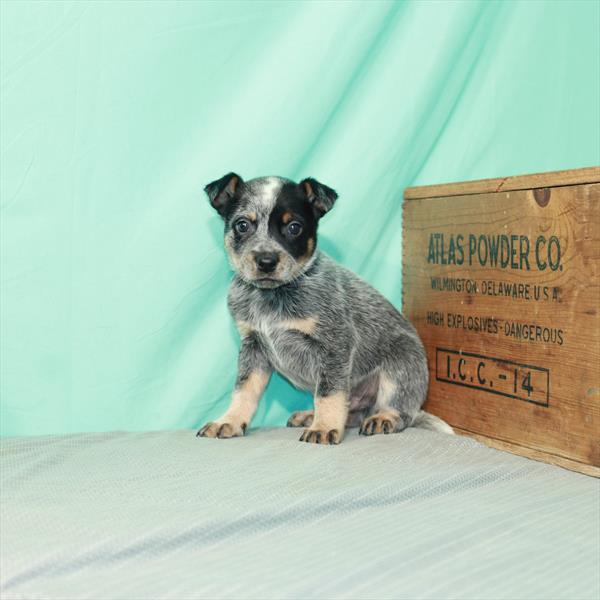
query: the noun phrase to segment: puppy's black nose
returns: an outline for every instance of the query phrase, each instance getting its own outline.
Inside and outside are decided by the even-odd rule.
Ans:
[[[262,272],[267,273],[272,272],[275,268],[277,264],[278,260],[278,256],[276,253],[264,252],[256,255],[256,261],[258,270]]]

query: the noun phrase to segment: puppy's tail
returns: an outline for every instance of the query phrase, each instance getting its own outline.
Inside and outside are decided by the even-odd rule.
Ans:
[[[418,412],[410,426],[413,427],[425,429],[448,434],[454,434],[453,430],[445,421],[425,411],[422,410]]]

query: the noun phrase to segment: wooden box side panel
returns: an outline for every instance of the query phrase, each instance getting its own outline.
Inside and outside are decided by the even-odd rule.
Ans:
[[[552,188],[542,194],[529,190],[429,199],[414,199],[404,203],[403,260],[403,311],[419,331],[427,350],[431,381],[427,408],[457,428],[573,461],[600,467],[600,231],[600,183]]]

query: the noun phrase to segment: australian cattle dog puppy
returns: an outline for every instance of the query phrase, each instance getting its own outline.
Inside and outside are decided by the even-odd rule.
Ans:
[[[414,426],[453,432],[444,422],[421,410],[428,389],[428,370],[424,348],[415,330],[392,304],[367,283],[317,249],[317,227],[320,219],[331,210],[337,198],[334,190],[310,177],[298,183],[280,177],[265,177],[244,181],[237,174],[231,173],[205,186],[205,190],[212,206],[224,220],[224,245],[235,274],[228,293],[228,305],[241,337],[237,378],[228,410],[218,419],[203,426],[197,436],[225,438],[244,435],[274,369],[297,387],[314,393],[314,410],[297,412],[291,415],[287,426],[304,428],[300,441],[321,444],[339,444],[347,427],[358,426],[363,435],[390,434]]]

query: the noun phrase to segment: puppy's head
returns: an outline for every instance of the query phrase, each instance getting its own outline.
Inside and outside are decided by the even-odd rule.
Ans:
[[[225,221],[225,247],[232,266],[244,280],[260,288],[274,288],[294,280],[307,269],[315,252],[317,239],[317,225],[320,218],[331,209],[337,197],[334,190],[311,178],[305,179],[298,184],[281,177],[263,177],[244,182],[241,177],[232,172],[204,187],[211,204]]]

